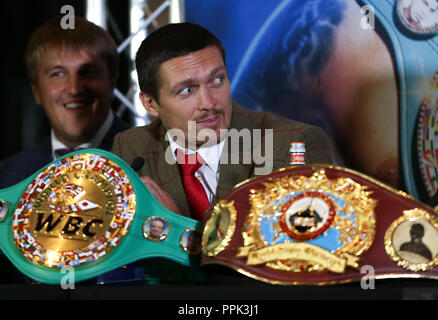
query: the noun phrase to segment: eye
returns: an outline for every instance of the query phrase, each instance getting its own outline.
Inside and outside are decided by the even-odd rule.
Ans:
[[[59,70],[58,71],[54,71],[49,74],[49,76],[50,78],[61,77],[65,75],[65,73],[63,71]]]
[[[183,95],[184,96],[189,95],[192,91],[193,90],[192,87],[187,87],[179,91],[179,95]]]
[[[80,71],[81,76],[85,77],[86,78],[91,78],[98,77],[100,74],[100,70],[95,68],[89,67],[91,68],[86,68]]]
[[[215,77],[213,80],[213,85],[219,85],[223,83],[225,78],[224,76],[217,76],[219,77]]]

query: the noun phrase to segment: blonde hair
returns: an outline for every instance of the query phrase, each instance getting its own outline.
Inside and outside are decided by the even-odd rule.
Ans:
[[[112,37],[105,30],[84,18],[76,16],[74,29],[63,29],[61,26],[61,17],[48,21],[37,29],[32,35],[26,47],[25,54],[25,63],[27,75],[31,83],[36,83],[38,72],[38,63],[40,58],[50,52],[66,49],[77,51],[85,49],[94,51],[103,57],[107,64],[109,72],[112,77],[116,78],[118,74],[119,62],[119,58],[116,45]]]

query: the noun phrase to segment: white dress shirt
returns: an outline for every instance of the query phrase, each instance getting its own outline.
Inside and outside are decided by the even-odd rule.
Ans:
[[[218,144],[212,146],[201,148],[195,151],[181,147],[176,142],[171,139],[170,135],[167,134],[167,140],[169,141],[173,157],[176,160],[175,150],[179,149],[185,153],[188,154],[198,153],[201,156],[205,163],[195,172],[195,177],[197,177],[203,186],[208,198],[209,202],[212,203],[215,196],[218,183],[219,179],[219,168],[220,160],[222,152],[226,139],[224,139]]]
[[[106,118],[102,125],[93,137],[89,141],[78,146],[75,149],[97,148],[102,142],[105,136],[109,131],[114,119],[114,115],[111,109],[110,109]],[[55,154],[55,150],[60,149],[69,148],[62,143],[62,142],[57,139],[54,133],[54,131],[52,128],[51,133],[52,155],[54,160],[59,157]]]

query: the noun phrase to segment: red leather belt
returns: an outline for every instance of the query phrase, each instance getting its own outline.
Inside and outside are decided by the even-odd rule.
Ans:
[[[202,245],[203,249],[202,263],[225,265],[253,278],[275,284],[326,284],[347,282],[361,279],[364,275],[363,270],[377,278],[395,278],[421,277],[438,279],[438,217],[434,210],[405,193],[358,172],[346,168],[323,165],[310,165],[281,169],[269,175],[251,179],[240,184],[207,211]]]

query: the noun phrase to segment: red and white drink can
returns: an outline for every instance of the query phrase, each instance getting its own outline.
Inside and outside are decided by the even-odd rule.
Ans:
[[[304,165],[305,163],[305,143],[301,142],[291,142],[289,151],[290,153],[290,165]]]

